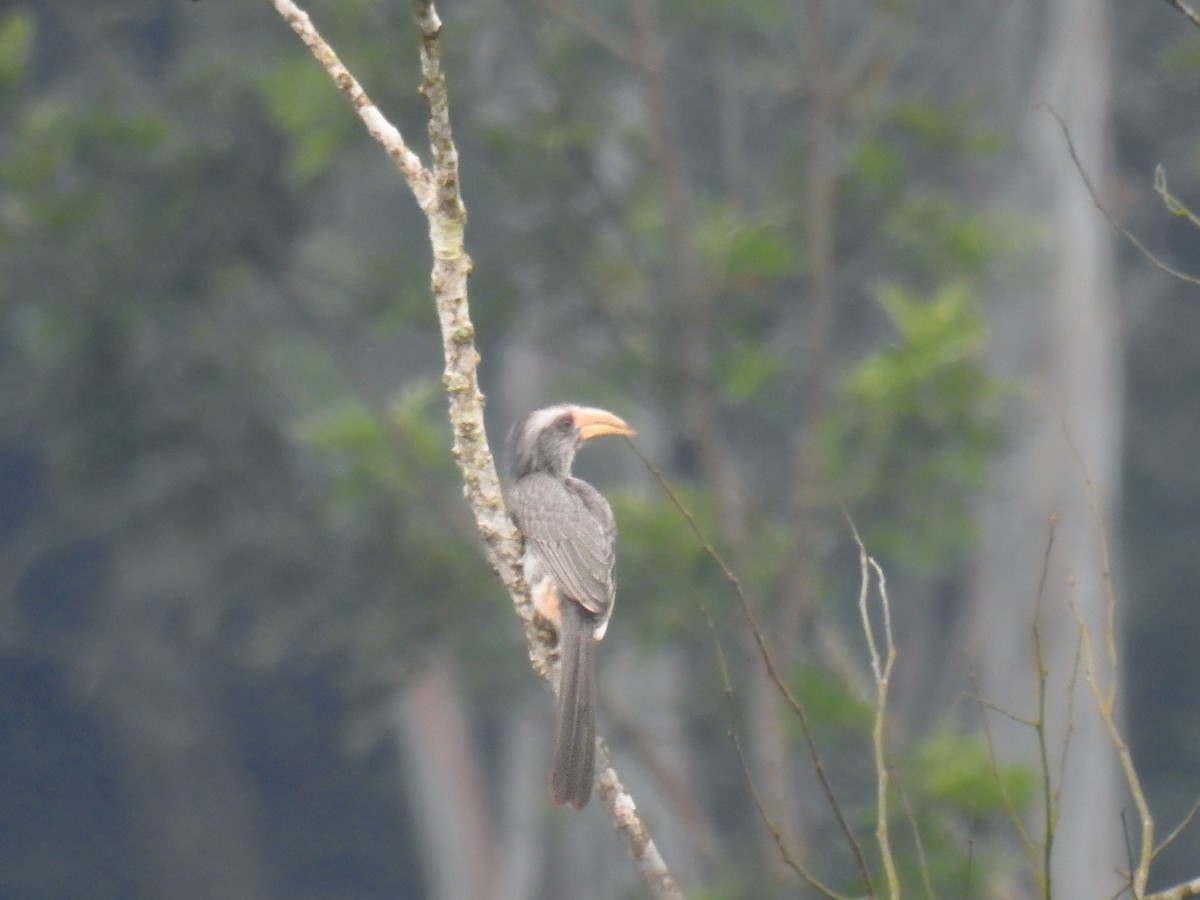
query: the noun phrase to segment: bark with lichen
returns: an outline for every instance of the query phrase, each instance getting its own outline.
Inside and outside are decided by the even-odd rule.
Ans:
[[[467,284],[472,265],[464,243],[466,211],[461,194],[457,151],[453,139],[439,40],[442,24],[430,0],[414,0],[415,19],[421,38],[421,93],[428,103],[431,164],[426,168],[395,127],[387,121],[312,24],[310,17],[289,0],[271,0],[273,6],[303,41],[355,109],[371,136],[380,142],[405,179],[428,222],[433,259],[431,282],[443,345],[444,361],[443,379],[453,437],[452,454],[463,476],[464,493],[485,546],[487,560],[508,589],[525,630],[531,663],[536,672],[553,683],[557,681],[557,666],[549,636],[537,627],[521,567],[521,537],[509,517],[484,426],[484,398],[477,375],[480,356],[475,347],[475,330],[470,317]],[[682,898],[636,810],[636,804],[620,782],[603,741],[599,747],[599,793],[634,860],[640,877],[653,897]]]

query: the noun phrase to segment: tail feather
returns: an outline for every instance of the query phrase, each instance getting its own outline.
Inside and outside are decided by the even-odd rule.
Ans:
[[[592,657],[593,637],[581,611],[574,608],[575,604],[569,601],[563,604],[560,640],[561,676],[550,779],[550,797],[555,804],[569,804],[581,810],[591,797],[595,775],[595,692]]]

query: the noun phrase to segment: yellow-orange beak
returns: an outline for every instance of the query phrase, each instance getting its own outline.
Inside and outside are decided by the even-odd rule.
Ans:
[[[578,430],[582,441],[586,441],[596,437],[608,435],[623,436],[631,436],[636,433],[620,418],[604,410],[592,408],[576,407],[573,412],[575,424]]]

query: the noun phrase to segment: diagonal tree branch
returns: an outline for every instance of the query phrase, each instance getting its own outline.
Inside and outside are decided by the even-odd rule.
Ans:
[[[311,22],[311,18],[290,0],[269,0],[297,34],[352,105],[372,137],[382,145],[395,164],[428,220],[433,262],[431,280],[443,342],[444,358],[443,383],[448,397],[454,442],[452,452],[464,476],[464,492],[485,545],[488,560],[515,598],[531,645],[536,635],[520,564],[520,536],[509,518],[484,427],[483,414],[484,398],[477,379],[478,356],[467,300],[467,279],[472,265],[463,244],[466,213],[460,194],[457,155],[453,142],[438,43],[441,23],[431,2],[414,3],[421,40],[422,92],[430,106],[429,133],[433,159],[432,168],[427,168],[395,127],[386,119]],[[546,677],[549,671],[543,654],[538,672]]]
[[[428,220],[433,259],[431,281],[443,344],[443,385],[447,394],[453,439],[452,454],[463,475],[464,494],[484,543],[487,560],[506,586],[525,629],[531,663],[536,673],[556,684],[558,667],[552,659],[552,646],[537,626],[521,566],[521,536],[508,515],[483,420],[484,397],[476,373],[480,361],[468,304],[467,281],[472,265],[464,246],[466,211],[461,194],[457,152],[449,119],[449,105],[439,40],[442,24],[431,0],[413,0],[414,15],[421,38],[421,93],[429,106],[428,132],[432,162],[427,168],[398,131],[383,115],[313,25],[309,16],[290,0],[268,0],[293,29],[349,101],[370,133],[390,156]],[[599,742],[600,794],[652,897],[683,898],[612,764],[605,744]]]
[[[1170,889],[1146,895],[1143,900],[1186,900],[1186,898],[1193,898],[1200,897],[1200,878],[1178,885]]]
[[[864,852],[834,791],[832,782],[818,750],[815,737],[804,706],[788,686],[766,642],[763,630],[742,587],[740,580],[707,538],[694,517],[659,469],[644,456],[631,439],[631,448],[662,488],[672,505],[679,511],[704,552],[716,565],[734,592],[770,681],[796,717],[799,724],[815,771],[830,808],[853,854],[869,896],[876,896]],[[760,795],[752,782],[735,732],[731,733],[755,803],[785,862],[812,886],[829,896],[836,896],[795,862],[788,851],[776,826],[771,821],[760,801]],[[732,692],[723,652],[717,642],[718,656],[727,695]],[[707,619],[709,614],[702,608]]]
[[[1198,14],[1183,0],[1167,0],[1167,2],[1182,13],[1194,24],[1200,27],[1200,14]]]
[[[1097,209],[1113,227],[1124,237],[1152,264],[1167,274],[1187,283],[1200,286],[1200,279],[1171,267],[1153,253],[1131,232],[1116,219],[1103,204],[1078,156],[1069,130],[1064,120],[1054,108],[1046,104],[1039,104],[1055,119],[1063,133],[1070,157],[1080,175],[1084,185]],[[1165,192],[1165,179],[1160,179],[1156,171],[1156,188],[1168,203],[1170,209],[1172,199]],[[1177,214],[1176,210],[1172,208],[1172,212]]]

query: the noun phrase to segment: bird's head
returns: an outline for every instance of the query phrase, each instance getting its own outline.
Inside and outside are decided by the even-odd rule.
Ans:
[[[577,449],[584,442],[603,435],[631,435],[635,433],[622,419],[604,410],[565,404],[535,410],[516,423],[510,436],[510,455],[514,479],[542,470],[557,477],[565,477],[569,472]]]

